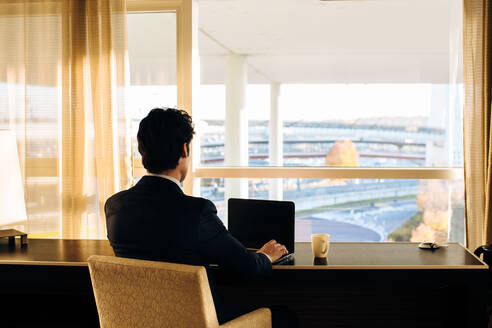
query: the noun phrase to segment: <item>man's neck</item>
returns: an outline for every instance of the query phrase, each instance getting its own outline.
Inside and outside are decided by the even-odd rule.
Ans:
[[[148,173],[148,175],[153,176],[157,176],[171,181],[175,183],[178,187],[182,188],[181,182],[174,176],[172,176],[161,173],[160,174]]]
[[[172,177],[177,180],[181,182],[181,173],[176,169],[172,170],[166,170],[159,173],[158,175],[162,175]]]
[[[160,172],[159,175],[167,175],[168,177],[172,177],[179,181],[181,181],[181,173],[177,170],[168,170]]]

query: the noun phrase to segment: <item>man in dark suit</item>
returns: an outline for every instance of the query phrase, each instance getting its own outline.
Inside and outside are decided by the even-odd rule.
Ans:
[[[138,149],[142,156],[143,165],[148,172],[134,187],[116,194],[109,198],[105,205],[105,209],[108,237],[116,256],[141,259],[180,263],[207,267],[213,262],[240,275],[248,277],[260,277],[271,274],[272,263],[289,251],[273,239],[256,252],[249,251],[229,233],[218,217],[215,205],[207,199],[185,195],[180,186],[187,174],[190,156],[190,145],[194,132],[191,118],[186,112],[174,109],[154,108],[140,123],[137,137],[138,141]],[[221,297],[217,291],[209,273],[209,280],[219,322],[221,324],[243,314],[245,310],[232,305]],[[272,324],[286,326],[286,316],[272,309]]]

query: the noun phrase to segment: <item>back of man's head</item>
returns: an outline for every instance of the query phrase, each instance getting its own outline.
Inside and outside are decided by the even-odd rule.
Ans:
[[[142,163],[146,170],[151,173],[158,174],[164,171],[174,169],[178,166],[180,157],[184,157],[183,150],[183,146],[185,143],[189,154],[189,145],[193,137],[194,131],[191,117],[184,111],[171,108],[154,108],[149,113],[140,123],[137,136],[138,144],[138,149],[142,157]]]

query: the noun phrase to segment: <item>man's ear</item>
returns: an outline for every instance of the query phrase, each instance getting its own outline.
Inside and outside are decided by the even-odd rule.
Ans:
[[[189,156],[189,152],[188,147],[186,141],[183,145],[183,150],[182,157],[187,158]]]

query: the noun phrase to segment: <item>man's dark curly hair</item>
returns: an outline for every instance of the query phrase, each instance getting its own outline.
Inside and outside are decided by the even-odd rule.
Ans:
[[[176,168],[180,159],[183,155],[183,145],[185,142],[189,154],[189,146],[194,134],[193,122],[189,114],[182,110],[171,108],[154,108],[149,113],[139,124],[139,130],[137,135],[138,145],[138,149],[142,157],[142,163],[146,170],[151,173],[157,174],[163,171]]]

